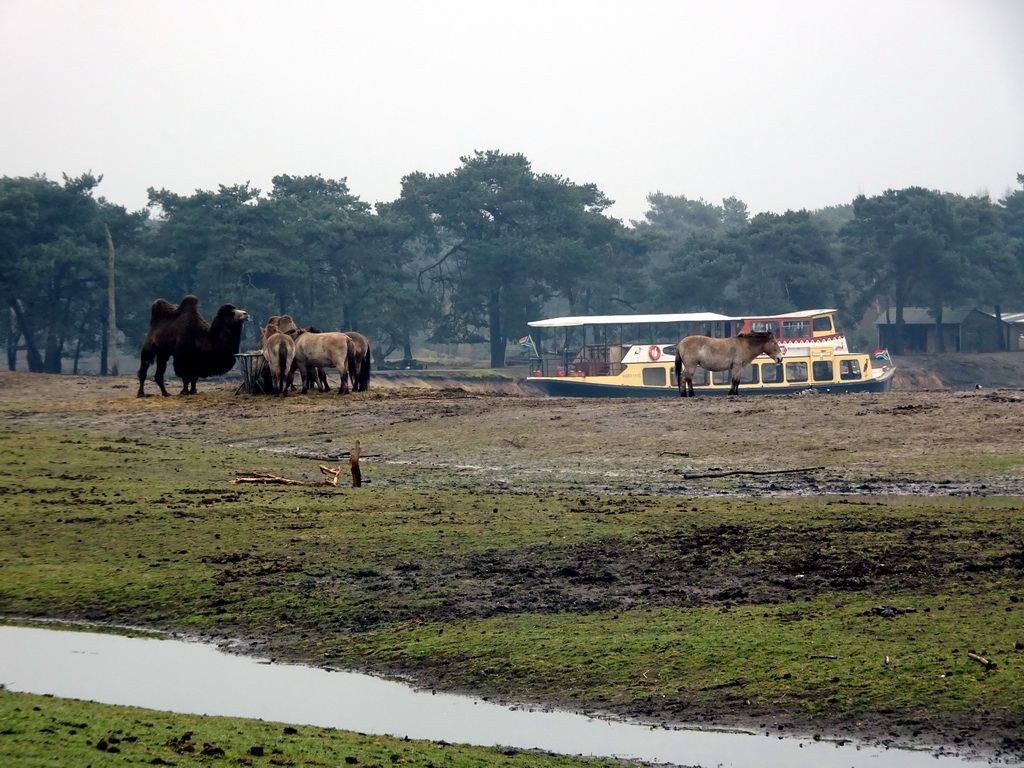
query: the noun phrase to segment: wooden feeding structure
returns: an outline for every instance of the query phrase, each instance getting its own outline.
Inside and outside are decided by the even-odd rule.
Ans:
[[[242,377],[242,381],[236,391],[236,395],[243,392],[249,394],[270,394],[271,392],[266,360],[261,351],[255,351],[235,354],[238,367]]]

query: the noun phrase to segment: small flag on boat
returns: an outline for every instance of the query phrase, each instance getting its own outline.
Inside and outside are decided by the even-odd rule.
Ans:
[[[524,349],[531,352],[535,358],[539,356],[534,342],[532,336],[528,335],[519,339],[518,344]]]
[[[887,361],[891,361],[891,359],[887,349],[879,349],[874,352],[875,359],[883,360]]]

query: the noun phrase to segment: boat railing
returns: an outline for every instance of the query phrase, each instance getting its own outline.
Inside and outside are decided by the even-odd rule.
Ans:
[[[584,351],[574,356],[549,354],[538,357],[531,358],[530,365],[530,375],[534,377],[576,377],[613,376],[621,374],[626,368],[624,363],[597,359],[590,359]]]

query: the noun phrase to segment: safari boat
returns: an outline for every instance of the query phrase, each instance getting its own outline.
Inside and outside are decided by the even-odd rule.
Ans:
[[[675,343],[686,336],[696,334],[725,338],[741,332],[772,331],[784,354],[781,363],[761,354],[744,369],[740,381],[739,394],[790,394],[811,391],[838,393],[889,391],[895,369],[884,349],[872,354],[850,352],[845,335],[837,331],[834,309],[815,309],[781,314],[734,317],[705,312],[696,313],[562,317],[529,322],[529,326],[539,330],[540,347],[530,335],[520,342],[533,352],[527,384],[547,395],[590,397],[643,397],[680,396],[675,371]],[[697,368],[692,381],[697,395],[727,395],[731,385],[730,371],[712,372]]]

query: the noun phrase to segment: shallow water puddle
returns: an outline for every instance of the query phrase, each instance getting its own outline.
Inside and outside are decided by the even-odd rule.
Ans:
[[[174,640],[142,639],[79,632],[0,626],[0,681],[10,690],[183,713],[231,716],[438,741],[543,750],[572,755],[599,755],[677,764],[745,768],[845,768],[867,766],[882,768],[961,768],[985,763],[923,753],[743,733],[664,729],[594,718],[579,714],[511,708],[468,697],[419,691],[403,684],[367,676],[292,665],[270,664],[256,659],[223,653],[211,646]]]

